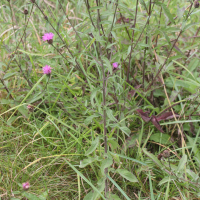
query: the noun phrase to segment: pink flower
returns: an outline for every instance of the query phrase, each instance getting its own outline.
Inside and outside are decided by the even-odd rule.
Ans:
[[[119,68],[118,67],[118,63],[116,62],[114,63],[113,64],[113,69]]]
[[[49,75],[47,74],[51,74],[51,69],[53,69],[49,66],[47,65],[46,64],[44,68],[43,66],[43,73]]]
[[[28,190],[30,186],[30,183],[28,182],[26,182],[22,184],[24,190]]]
[[[51,33],[45,33],[44,36],[42,36],[43,41],[46,41],[50,44],[54,43],[53,42],[53,40],[54,34],[50,32]]]

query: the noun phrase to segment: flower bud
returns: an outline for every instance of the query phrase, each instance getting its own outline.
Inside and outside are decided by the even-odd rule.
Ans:
[[[27,15],[28,14],[28,10],[26,9],[24,9],[24,14]]]
[[[199,4],[198,0],[195,0],[194,2],[194,6],[195,8],[199,8]]]
[[[113,64],[113,69],[117,69],[118,67],[118,63],[116,62],[114,63]]]
[[[164,150],[162,155],[163,155],[164,158],[166,158],[170,157],[170,152],[168,150]]]
[[[53,39],[49,39],[48,41],[47,39],[48,44],[52,44],[53,43]]]
[[[28,182],[26,182],[22,184],[23,188],[23,190],[28,190],[30,186],[30,183]]]

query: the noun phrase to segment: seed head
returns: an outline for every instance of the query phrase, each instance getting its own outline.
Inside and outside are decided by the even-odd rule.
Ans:
[[[164,154],[160,153],[157,158],[159,159],[157,160],[161,160],[163,155]]]
[[[199,4],[198,0],[195,0],[194,2],[194,6],[195,8],[199,8]]]
[[[35,3],[35,0],[31,0],[32,3]]]
[[[28,10],[26,9],[24,9],[24,14],[27,15],[28,14]]]
[[[163,156],[164,158],[168,158],[170,156],[170,152],[168,150],[164,150],[163,152]]]

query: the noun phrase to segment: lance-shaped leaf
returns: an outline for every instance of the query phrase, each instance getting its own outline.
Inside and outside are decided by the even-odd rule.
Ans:
[[[136,89],[139,89],[142,85],[141,83],[140,85],[136,85],[135,88],[135,90],[131,90],[128,94],[128,98],[130,101],[132,96],[133,97],[135,95],[136,91]]]
[[[174,118],[174,116],[171,110],[170,112],[166,112],[157,117],[158,122],[159,121],[164,120],[168,120]],[[175,113],[175,116],[178,117],[179,117],[179,115]]]
[[[151,121],[154,125],[160,132],[164,133],[164,132],[161,127],[156,117],[157,116],[152,115],[151,117]]]
[[[143,111],[142,109],[137,109],[136,111],[138,112],[141,117],[145,122],[149,122],[151,119],[148,115],[149,112],[148,111],[144,112]]]

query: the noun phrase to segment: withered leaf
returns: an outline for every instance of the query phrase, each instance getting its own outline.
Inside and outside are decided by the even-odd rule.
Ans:
[[[142,109],[138,109],[136,110],[141,117],[145,122],[149,122],[151,119],[148,114],[150,113],[148,111],[144,112],[143,111]]]
[[[174,116],[172,112],[172,111],[164,113],[163,114],[157,117],[158,122],[159,121],[164,120],[168,120],[174,118]],[[178,117],[179,117],[179,115],[175,113],[175,116]]]
[[[152,115],[151,117],[151,121],[154,125],[160,132],[164,133],[164,132],[161,127],[155,115]]]

